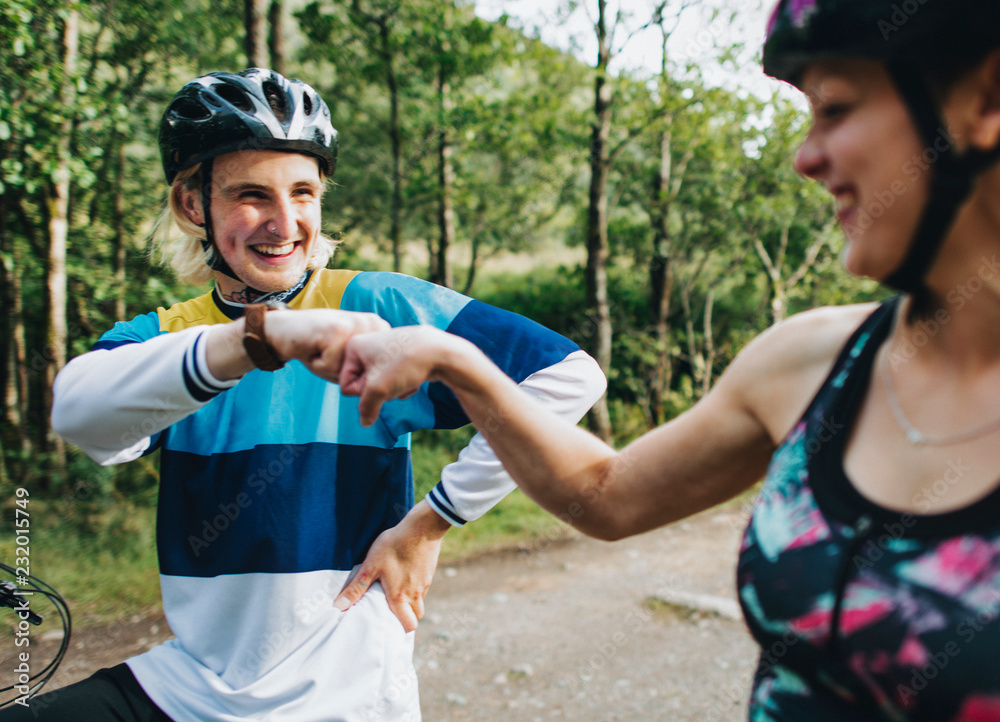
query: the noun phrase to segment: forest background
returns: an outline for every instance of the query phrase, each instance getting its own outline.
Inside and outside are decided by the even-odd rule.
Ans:
[[[711,87],[696,63],[671,57],[669,41],[687,12],[710,13],[714,28],[736,20],[695,0],[635,0],[624,12],[602,0],[564,1],[556,21],[585,5],[597,54],[588,60],[546,45],[512,17],[483,20],[462,0],[0,0],[0,382],[6,403],[0,425],[0,561],[14,564],[16,490],[30,498],[31,570],[69,597],[78,620],[97,622],[159,603],[155,548],[155,507],[158,477],[156,455],[120,467],[100,468],[53,434],[48,422],[53,377],[68,359],[86,351],[114,323],[205,292],[179,283],[147,253],[146,238],[166,196],[156,137],[161,110],[185,81],[207,72],[263,65],[313,84],[330,106],[341,144],[336,183],[324,200],[325,231],[344,240],[331,266],[407,272],[525,315],[572,338],[597,358],[609,377],[609,391],[585,422],[594,432],[619,446],[698,401],[744,342],[788,314],[819,305],[872,299],[880,291],[841,273],[837,259],[841,239],[823,189],[796,176],[791,162],[807,119],[788,99]],[[449,535],[445,556],[560,537],[566,530],[516,492],[483,519]],[[418,499],[472,433],[469,429],[414,438],[414,466]],[[608,69],[628,41],[627,27],[657,33],[662,47],[656,63],[614,73]],[[759,74],[759,66],[738,69],[746,50],[708,32],[690,40],[724,67]]]

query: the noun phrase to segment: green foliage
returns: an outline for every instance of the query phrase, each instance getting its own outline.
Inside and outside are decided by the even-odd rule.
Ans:
[[[413,436],[411,453],[415,487],[415,499],[420,500],[440,481],[442,468],[456,459],[459,451],[466,446],[476,430],[471,426],[453,430],[416,431]]]

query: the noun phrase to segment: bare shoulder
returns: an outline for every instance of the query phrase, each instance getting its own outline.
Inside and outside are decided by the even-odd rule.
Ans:
[[[749,363],[762,363],[773,371],[789,371],[798,367],[818,364],[830,366],[850,336],[870,314],[878,308],[878,304],[869,303],[843,306],[832,306],[816,308],[793,316],[761,333],[740,354]]]
[[[801,415],[830,371],[837,357],[851,335],[879,305],[873,303],[832,307],[822,307],[795,315],[763,332],[743,349],[726,373],[726,383],[741,400],[747,411],[757,417],[776,444],[782,439]]]

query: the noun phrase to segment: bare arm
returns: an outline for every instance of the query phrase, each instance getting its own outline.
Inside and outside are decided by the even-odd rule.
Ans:
[[[336,383],[346,341],[352,334],[388,329],[388,324],[376,315],[327,309],[296,310],[279,310],[268,312],[265,317],[265,330],[268,341],[275,349],[280,357],[286,360],[297,359],[316,375]],[[209,371],[220,380],[238,379],[255,368],[243,346],[244,318],[229,323],[214,328],[207,338],[206,358]]]
[[[708,508],[746,489],[762,476],[771,454],[823,380],[840,346],[863,315],[857,310],[837,313],[834,321],[813,317],[768,332],[746,348],[705,398],[686,414],[647,434],[618,452],[578,427],[555,418],[523,394],[471,344],[433,329],[416,327],[354,337],[348,345],[341,377],[343,392],[360,394],[362,423],[372,423],[383,401],[412,393],[425,379],[440,380],[448,384],[519,486],[541,506],[590,535],[611,540],[648,530]]]
[[[745,489],[760,477],[773,447],[765,430],[742,406],[723,382],[699,405],[678,419],[643,436],[619,452],[577,426],[554,417],[528,397],[472,345],[429,328],[409,328],[409,336],[399,346],[407,351],[380,368],[370,366],[365,378],[359,377],[354,362],[360,358],[378,359],[377,350],[386,339],[373,335],[358,337],[348,348],[342,383],[345,392],[361,391],[362,423],[372,422],[382,401],[408,393],[425,378],[443,381],[451,387],[466,411],[518,485],[542,507],[586,533],[604,539],[615,539],[645,531],[702,510]]]

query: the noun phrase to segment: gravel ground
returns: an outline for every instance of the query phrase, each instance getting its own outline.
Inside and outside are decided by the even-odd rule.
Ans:
[[[745,516],[737,511],[706,513],[668,528],[610,545],[580,536],[568,542],[442,569],[426,603],[428,612],[418,634],[416,658],[425,720],[496,720],[642,721],[745,720],[747,696],[758,650],[738,617],[734,585],[734,567]]]

